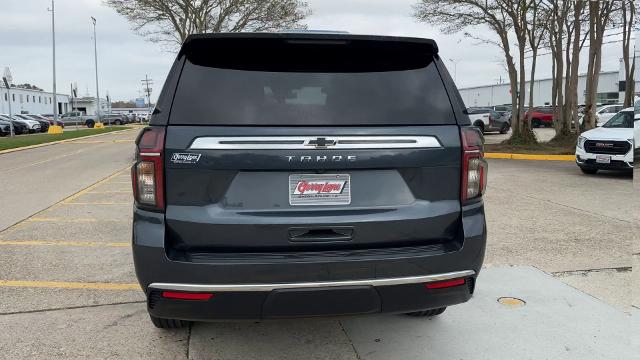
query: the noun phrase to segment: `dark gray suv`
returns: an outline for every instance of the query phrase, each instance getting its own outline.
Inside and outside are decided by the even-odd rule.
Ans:
[[[465,302],[471,298],[485,252],[486,228],[482,196],[487,182],[487,164],[483,158],[482,135],[470,125],[463,102],[438,53],[436,42],[427,39],[320,33],[207,34],[191,36],[184,43],[170,71],[148,127],[137,138],[137,158],[132,170],[135,199],[133,227],[133,253],[137,276],[148,298],[148,310],[155,326],[166,328],[180,327],[191,321],[279,318],[376,313],[406,313],[417,316],[439,315],[446,306]]]

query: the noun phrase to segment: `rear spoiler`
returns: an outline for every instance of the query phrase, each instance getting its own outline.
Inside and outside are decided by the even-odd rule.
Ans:
[[[297,32],[268,33],[213,33],[189,35],[183,44],[180,54],[188,54],[194,50],[199,49],[205,46],[211,50],[217,47],[238,47],[267,45],[274,46],[281,46],[286,44],[345,45],[368,47],[378,47],[390,49],[400,49],[430,53],[434,55],[438,53],[438,46],[434,40],[422,38],[368,35],[354,35],[346,33]]]
[[[382,36],[357,35],[333,33],[216,33],[190,35],[183,45],[179,56],[197,65],[223,68],[271,71],[356,71],[390,71],[424,66],[425,62],[435,58],[438,50],[435,42],[428,39]]]

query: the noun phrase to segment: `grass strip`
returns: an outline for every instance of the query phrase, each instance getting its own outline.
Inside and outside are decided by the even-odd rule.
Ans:
[[[71,131],[66,131],[61,134],[46,134],[46,133],[26,135],[18,135],[13,138],[7,137],[0,138],[0,151],[3,150],[18,148],[52,142],[77,138],[116,131],[127,129],[127,127],[119,126],[111,126],[113,127],[108,127],[96,129],[86,129]]]

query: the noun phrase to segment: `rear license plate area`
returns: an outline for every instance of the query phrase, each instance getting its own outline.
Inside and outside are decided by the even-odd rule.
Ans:
[[[293,206],[316,205],[349,205],[351,202],[351,189],[350,176],[347,174],[291,174],[289,177],[289,204]]]

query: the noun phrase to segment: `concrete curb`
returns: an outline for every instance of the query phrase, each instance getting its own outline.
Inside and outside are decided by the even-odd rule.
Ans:
[[[42,147],[47,146],[64,143],[95,137],[111,134],[115,134],[131,130],[135,130],[135,128],[128,129],[118,130],[115,131],[98,134],[83,136],[70,139],[67,139],[50,142],[45,143],[26,146],[17,148],[2,150],[0,151],[0,155],[19,151]]]
[[[575,161],[575,155],[560,155],[538,154],[525,154],[503,153],[485,153],[485,158],[496,159],[502,159],[525,160],[552,161]]]

